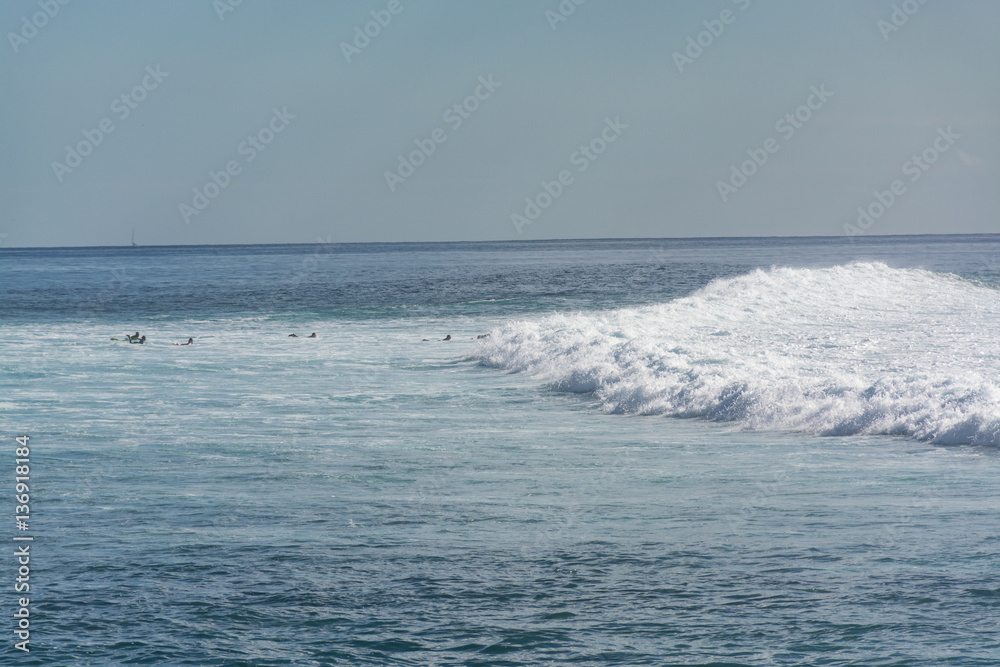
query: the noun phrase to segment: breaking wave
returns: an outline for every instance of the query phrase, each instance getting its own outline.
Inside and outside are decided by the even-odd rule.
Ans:
[[[608,412],[663,415],[737,422],[748,429],[785,429],[827,435],[876,434],[903,435],[939,443],[1000,445],[1000,291],[951,275],[911,269],[895,269],[880,263],[858,263],[821,269],[774,268],[714,282],[686,297],[655,306],[591,313],[551,315],[539,320],[511,322],[478,343],[472,358],[484,365],[530,375],[557,391],[591,392]]]

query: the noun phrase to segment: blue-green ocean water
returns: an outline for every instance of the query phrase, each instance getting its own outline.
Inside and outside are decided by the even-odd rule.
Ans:
[[[8,618],[0,665],[365,665],[994,665],[1000,663],[1000,487],[1000,236],[835,239],[742,239],[0,250],[0,425],[9,471],[2,512],[9,517],[2,602]],[[31,652],[14,650],[14,435],[31,435]],[[109,340],[138,330],[148,337],[144,346]]]

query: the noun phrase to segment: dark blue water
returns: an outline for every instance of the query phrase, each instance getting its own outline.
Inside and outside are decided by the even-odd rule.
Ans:
[[[1000,242],[995,234],[959,236],[703,239],[391,244],[339,244],[110,248],[0,249],[0,312],[5,317],[36,321],[83,317],[208,316],[220,314],[378,312],[385,308],[450,306],[509,300],[514,311],[659,303],[686,294],[718,277],[738,275],[760,266],[825,266],[877,259],[895,267],[924,268],[995,281],[1000,270]],[[485,313],[496,305],[478,306]]]

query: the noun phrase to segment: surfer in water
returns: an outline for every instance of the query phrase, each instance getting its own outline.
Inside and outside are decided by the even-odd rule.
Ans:
[[[138,333],[137,332],[137,337],[130,338],[129,342],[133,344],[137,343],[140,344],[144,344],[146,338],[144,335],[140,337],[138,337]]]
[[[181,346],[192,345],[194,341],[193,338],[189,338],[187,342],[182,344],[174,343],[174,345]]]
[[[318,338],[317,334],[314,331],[310,336],[306,337],[309,338]]]
[[[298,338],[297,334],[293,333],[288,335],[290,336],[288,337],[294,337]]]

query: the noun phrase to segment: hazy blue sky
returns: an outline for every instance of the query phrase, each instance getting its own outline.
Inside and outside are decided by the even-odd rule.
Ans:
[[[262,0],[112,1],[6,0],[0,5],[2,118],[0,126],[0,243],[8,247],[127,244],[133,227],[139,244],[478,240],[556,238],[881,234],[1000,232],[1000,3],[989,0],[838,0],[834,1],[718,0],[680,2],[537,0],[450,1],[408,0],[266,2]],[[860,207],[871,214],[857,228]]]

